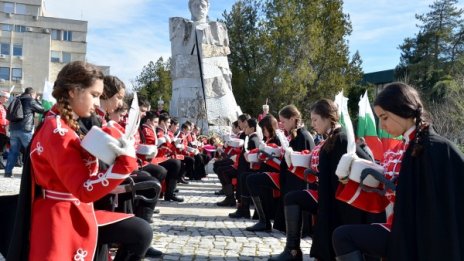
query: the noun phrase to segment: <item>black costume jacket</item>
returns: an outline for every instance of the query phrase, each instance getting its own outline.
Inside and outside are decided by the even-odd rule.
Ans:
[[[335,256],[332,245],[332,233],[338,226],[348,224],[358,224],[381,223],[385,221],[385,213],[375,214],[368,213],[351,206],[344,202],[340,201],[335,198],[336,191],[339,184],[339,180],[335,173],[336,169],[341,158],[347,151],[347,137],[340,127],[334,130],[334,134],[326,142],[321,149],[319,156],[319,178],[318,193],[319,197],[318,204],[317,222],[314,229],[313,241],[311,249],[311,256],[323,260],[335,260]],[[369,155],[362,150],[358,145],[355,153],[361,158],[370,159]],[[326,147],[330,141],[333,141],[331,150]]]
[[[409,147],[404,156],[398,180],[394,210],[394,217],[388,249],[388,260],[402,261],[417,260],[425,261],[430,260],[464,260],[464,156],[454,144],[430,130],[430,134],[425,137],[421,142],[423,149],[422,153],[417,156],[412,156],[413,142]]]

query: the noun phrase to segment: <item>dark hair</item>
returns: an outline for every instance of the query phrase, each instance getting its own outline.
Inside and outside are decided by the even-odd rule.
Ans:
[[[187,124],[187,122],[183,123],[181,126],[181,130],[187,129],[187,128],[191,126],[192,125]]]
[[[187,121],[184,122],[184,124],[190,126],[188,127],[192,127],[193,123],[192,125],[192,122],[191,122],[187,120]]]
[[[157,118],[158,118],[158,116],[156,112],[152,111],[148,111],[144,114],[146,115],[141,119],[141,124],[143,124],[147,122],[148,120],[152,121]]]
[[[24,94],[29,94],[29,95],[36,92],[34,89],[35,88],[29,87],[25,88],[23,95]]]
[[[416,136],[414,141],[415,145],[412,154],[414,156],[418,155],[422,152],[423,148],[419,143],[428,133],[428,123],[426,119],[422,101],[419,94],[416,89],[404,83],[396,82],[388,85],[379,93],[374,102],[374,106],[379,106],[384,110],[392,113],[402,118],[409,119],[411,118],[415,120],[416,132]]]
[[[238,122],[239,121],[234,121],[232,124],[234,128],[238,128],[239,127]]]
[[[324,144],[323,148],[325,151],[329,151],[333,148],[335,140],[335,134],[338,134],[338,132],[334,133],[335,127],[339,120],[338,109],[337,105],[332,100],[326,99],[322,99],[317,101],[313,106],[312,104],[310,111],[315,114],[319,115],[321,118],[330,120],[331,128],[329,134],[325,143]],[[324,132],[320,134],[325,135]]]
[[[300,125],[302,121],[301,117],[301,113],[299,111],[295,106],[291,104],[284,107],[279,111],[279,116],[280,116],[286,119],[291,119],[289,118],[295,117],[295,127],[294,129],[290,131],[292,138],[295,138],[297,134],[297,129],[299,125]]]
[[[159,121],[161,122],[165,122],[170,119],[170,116],[168,114],[164,113],[163,113],[159,115]]]
[[[270,114],[268,114],[259,122],[259,126],[263,129],[266,129],[270,135],[269,139],[270,138],[272,138],[276,136],[276,130],[278,127],[278,123],[276,118]]]
[[[104,77],[104,89],[100,99],[105,100],[109,99],[118,93],[121,89],[125,89],[125,85],[119,78],[115,76],[108,75]]]
[[[256,118],[251,118],[247,120],[247,123],[248,127],[253,128],[254,128],[256,132],[258,124],[258,123]]]
[[[78,123],[73,118],[73,112],[69,102],[69,92],[75,89],[82,90],[88,88],[94,84],[96,80],[103,80],[104,76],[101,70],[96,66],[92,64],[81,61],[74,61],[64,66],[58,74],[55,83],[54,83],[52,95],[57,101],[57,108],[63,120],[72,128],[76,130],[78,129]]]
[[[142,96],[140,96],[139,95],[138,100],[139,107],[145,107],[149,108],[151,106],[149,100],[146,98]]]
[[[171,118],[171,125],[178,125],[179,123],[177,119],[175,118]]]
[[[248,114],[244,113],[245,114],[240,114],[242,115],[238,116],[238,120],[240,120],[242,122],[246,121],[252,117]]]
[[[129,110],[129,107],[127,103],[125,102],[123,102],[122,106],[120,106],[114,110],[115,113],[119,113],[124,111]]]

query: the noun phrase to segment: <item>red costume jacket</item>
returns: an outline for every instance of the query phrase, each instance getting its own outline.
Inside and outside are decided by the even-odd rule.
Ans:
[[[34,180],[42,189],[42,195],[33,199],[32,208],[29,260],[93,260],[98,236],[98,226],[114,223],[132,216],[128,214],[94,210],[92,203],[107,194],[115,188],[137,168],[136,159],[125,155],[118,156],[114,164],[110,166],[106,172],[98,173],[98,160],[80,147],[81,140],[74,130],[69,127],[59,116],[52,113],[45,120],[42,127],[38,131],[31,143],[31,150],[30,154],[32,165],[31,172]]]
[[[7,135],[6,129],[9,123],[9,122],[6,118],[6,113],[7,111],[4,105],[2,103],[0,106],[0,133]]]

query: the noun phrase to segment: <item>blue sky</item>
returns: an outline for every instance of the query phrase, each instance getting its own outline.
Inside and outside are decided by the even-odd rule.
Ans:
[[[119,77],[130,87],[132,81],[150,61],[156,61],[161,55],[165,58],[170,57],[170,48],[168,24],[169,17],[191,17],[187,6],[188,0],[45,0],[47,16],[84,20],[88,21],[87,52],[87,60],[93,63],[111,66],[111,73]],[[398,47],[406,37],[414,36],[417,31],[415,13],[423,14],[429,10],[428,5],[432,4],[434,0],[345,0],[344,12],[350,15],[353,28],[353,32],[348,38],[351,52],[359,51],[363,60],[363,68],[365,72],[370,72],[394,68],[399,62],[399,52]],[[230,10],[235,0],[210,0],[210,19],[215,20],[222,16],[223,10]],[[464,7],[461,0],[460,7]]]

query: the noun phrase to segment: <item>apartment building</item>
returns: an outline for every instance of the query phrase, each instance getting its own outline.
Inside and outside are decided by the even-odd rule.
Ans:
[[[15,85],[13,93],[20,93],[25,87],[32,87],[41,93],[46,80],[54,82],[58,73],[65,64],[72,61],[80,60],[84,61],[86,57],[86,51],[87,21],[50,17],[45,16],[43,0],[16,0],[12,1],[0,1],[0,90],[8,90]]]

